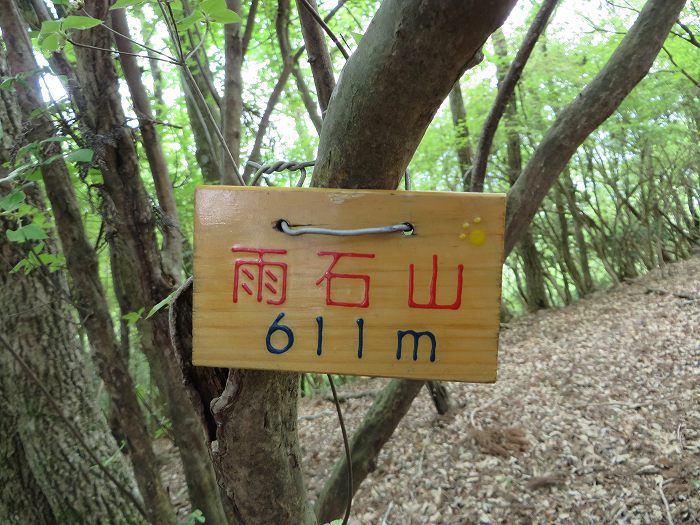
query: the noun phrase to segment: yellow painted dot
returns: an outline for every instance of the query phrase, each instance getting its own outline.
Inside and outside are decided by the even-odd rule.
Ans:
[[[462,225],[463,228],[465,229],[469,228],[470,224],[468,222],[464,222]]]
[[[475,224],[479,224],[481,222],[481,218],[477,216],[477,217],[474,218],[473,221]]]
[[[480,246],[484,244],[486,240],[486,233],[482,230],[475,230],[469,233],[469,239],[472,244],[476,246]]]
[[[466,239],[467,237],[468,236],[464,233],[462,233],[459,235],[459,239],[462,240]]]

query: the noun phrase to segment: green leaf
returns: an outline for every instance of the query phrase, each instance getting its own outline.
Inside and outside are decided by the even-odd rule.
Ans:
[[[0,209],[9,212],[13,211],[19,208],[22,203],[26,200],[26,195],[23,191],[19,190],[15,190],[10,193],[0,200]]]
[[[58,33],[61,29],[61,22],[58,20],[47,20],[42,22],[41,29],[39,35],[46,35],[52,33]]]
[[[42,253],[39,255],[39,259],[42,264],[47,267],[50,272],[54,272],[59,270],[65,268],[65,257],[60,254]]]
[[[210,13],[210,18],[212,22],[220,23],[224,24],[235,23],[241,23],[241,18],[238,14],[231,10],[227,9],[226,10]]]
[[[337,519],[335,520],[334,520],[323,525],[342,525],[343,520],[341,519]]]
[[[110,8],[110,10],[120,9],[134,6],[142,4],[144,0],[117,0]]]
[[[200,3],[199,8],[206,14],[210,14],[216,11],[226,10],[228,7],[225,0],[204,0]]]
[[[191,14],[183,19],[179,20],[176,25],[177,25],[178,29],[184,31],[188,29],[203,18],[201,11],[196,11]]]
[[[2,181],[6,183],[16,178],[23,173],[29,169],[33,168],[35,164],[25,164],[20,166],[8,174]]]
[[[61,47],[61,43],[58,34],[54,33],[55,34],[50,34],[41,39],[39,45],[42,50],[46,52],[53,52],[57,50]]]
[[[357,43],[359,44],[364,35],[363,33],[352,31],[351,33]]]
[[[23,233],[22,232],[23,228],[21,228],[17,230],[9,230],[11,229],[6,230],[6,235],[9,241],[12,242],[24,242],[25,238]]]
[[[122,316],[122,317],[127,323],[129,327],[133,326],[137,322],[140,320],[144,311],[143,307],[138,310],[133,312],[130,312]]]
[[[41,180],[42,180],[42,174],[40,170],[39,169],[35,169],[23,177],[27,181],[37,182]]]
[[[149,319],[165,306],[170,304],[177,290],[175,290],[162,300],[158,303],[151,309],[145,319]]]
[[[92,162],[94,151],[91,149],[79,149],[69,153],[65,156],[66,161],[73,162]]]
[[[39,240],[46,239],[48,236],[44,230],[39,226],[33,223],[20,228],[26,240]]]
[[[64,18],[61,26],[63,30],[70,29],[88,29],[102,24],[102,20],[87,16],[79,16],[74,15]]]
[[[226,24],[227,23],[240,23],[242,20],[238,14],[228,8],[225,0],[204,0],[199,6],[202,12],[203,12],[213,21]]]
[[[12,89],[12,85],[15,79],[15,77],[9,77],[0,82],[0,89],[7,91],[11,90]]]

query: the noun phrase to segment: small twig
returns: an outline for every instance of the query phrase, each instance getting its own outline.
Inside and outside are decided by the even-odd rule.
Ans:
[[[481,431],[481,426],[477,424],[475,417],[476,413],[489,407],[496,403],[500,398],[494,398],[485,404],[478,407],[473,410],[470,415],[470,421],[472,426],[477,429]]]
[[[305,420],[313,420],[321,418],[326,416],[331,415],[334,413],[332,410],[324,410],[324,411],[309,415],[301,416],[298,417],[298,420],[302,421]]]
[[[657,479],[657,487],[663,503],[666,511],[666,517],[669,525],[674,525],[669,503],[663,491],[663,477],[659,476]]]
[[[377,390],[367,390],[369,391],[353,392],[345,394],[339,394],[337,397],[340,403],[347,400],[352,399],[366,397],[372,397],[377,395]],[[328,395],[323,398],[328,401],[335,401],[333,396]]]
[[[123,52],[113,49],[99,47],[87,44],[79,43],[67,37],[66,36],[66,40],[74,46],[79,47],[86,48],[114,54],[119,54],[132,56],[140,58],[151,59],[157,60],[169,63],[173,65],[181,65],[176,61],[169,59],[162,58],[135,53]]]
[[[394,503],[391,501],[388,506],[386,511],[382,518],[381,525],[387,525],[388,522],[387,522],[389,515],[391,512],[393,508]]]

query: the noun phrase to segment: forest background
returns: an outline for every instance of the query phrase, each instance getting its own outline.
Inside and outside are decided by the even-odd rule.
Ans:
[[[168,437],[180,448],[193,506],[209,522],[310,523],[338,518],[344,509],[346,465],[341,457],[321,495],[305,495],[301,467],[290,459],[298,448],[294,426],[297,392],[306,396],[327,385],[321,377],[196,370],[188,361],[188,339],[171,341],[171,325],[187,327],[187,290],[174,293],[192,272],[193,188],[200,184],[254,183],[271,186],[294,186],[301,180],[298,165],[257,169],[280,160],[301,163],[318,160],[303,185],[362,187],[410,186],[414,190],[466,191],[470,189],[512,193],[514,202],[533,201],[532,220],[510,221],[503,281],[502,318],[566,304],[691,255],[700,241],[700,8],[696,2],[519,2],[499,30],[513,2],[496,2],[483,9],[469,5],[447,22],[406,2],[404,13],[392,2],[306,3],[204,0],[199,2],[86,1],[0,0],[0,124],[0,176],[2,323],[0,388],[4,426],[0,433],[0,516],[4,522],[65,522],[101,514],[106,522],[172,523],[176,519],[161,480],[152,447],[153,438]],[[410,16],[417,50],[435,46],[440,77],[413,64],[387,88],[379,77],[373,88],[385,97],[408,81],[422,89],[395,103],[408,116],[412,109],[426,121],[405,134],[399,117],[363,121],[361,113],[348,129],[376,156],[355,154],[358,163],[347,168],[330,159],[341,129],[348,97],[334,82],[351,54],[344,76],[353,79],[365,70],[363,50],[388,47],[377,35],[390,16]],[[422,384],[396,381],[375,402],[353,443],[353,464],[359,484]],[[543,29],[496,129],[484,124],[530,26]],[[537,186],[530,181],[541,157],[553,166],[549,184]],[[270,504],[259,488],[272,485],[289,505]],[[470,54],[446,51],[425,35],[462,45]],[[275,415],[261,438],[257,411]],[[496,130],[490,153],[483,146],[482,132]],[[458,37],[463,20],[473,20],[472,36]],[[237,454],[226,448],[242,442],[257,444]],[[613,75],[629,66],[630,80],[627,85]],[[604,78],[610,91],[584,90]],[[311,16],[314,9],[327,19],[327,32]],[[565,142],[557,145],[551,130],[557,130]],[[183,307],[167,310],[177,296]],[[402,39],[384,27],[386,38]],[[261,396],[261,406],[244,407]],[[520,209],[509,203],[511,218]]]

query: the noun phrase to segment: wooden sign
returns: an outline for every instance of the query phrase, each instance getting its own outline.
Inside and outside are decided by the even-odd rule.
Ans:
[[[496,376],[505,202],[505,195],[431,192],[211,187],[196,189],[195,220],[193,361],[194,365],[481,382],[493,382]],[[341,236],[323,234],[316,229],[351,230],[391,226],[402,231]]]

